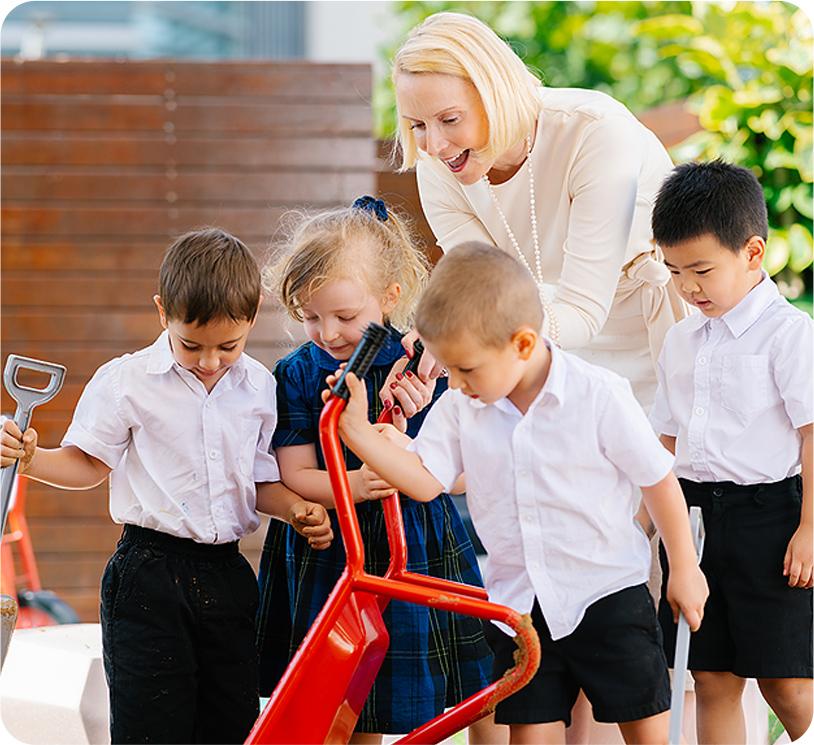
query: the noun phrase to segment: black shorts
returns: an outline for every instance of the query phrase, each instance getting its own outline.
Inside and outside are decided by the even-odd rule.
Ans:
[[[540,668],[528,685],[497,705],[495,721],[502,724],[532,724],[562,721],[570,725],[572,709],[581,688],[593,706],[594,718],[600,722],[623,722],[639,720],[668,710],[670,705],[670,682],[654,605],[646,586],[642,584],[616,592],[593,603],[574,632],[554,642],[536,599],[532,612],[533,625],[539,636],[542,651]],[[502,633],[494,644],[495,658],[494,673],[496,680],[514,664],[513,655],[516,646],[512,637]]]
[[[727,671],[743,677],[766,678],[812,678],[812,591],[789,587],[783,573],[783,562],[789,540],[799,525],[802,495],[802,479],[797,475],[776,483],[741,487],[731,482],[698,483],[680,479],[688,506],[701,506],[706,534],[701,567],[707,579],[710,591],[701,627],[691,638],[689,669],[701,671]],[[659,610],[667,657],[671,664],[675,651],[676,628],[669,605],[663,598]],[[664,550],[659,547],[663,571],[662,598],[665,594],[668,572]]]

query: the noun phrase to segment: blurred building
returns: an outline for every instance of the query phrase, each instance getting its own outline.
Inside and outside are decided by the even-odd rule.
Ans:
[[[390,28],[388,6],[392,3],[384,1],[309,2],[139,1],[101,2],[36,0],[14,7],[5,18],[0,35],[1,55],[35,59],[63,56],[143,59],[166,57],[185,59],[302,59],[343,62],[373,62]]]

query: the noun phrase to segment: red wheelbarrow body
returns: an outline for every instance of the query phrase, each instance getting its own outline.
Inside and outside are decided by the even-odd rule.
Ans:
[[[512,609],[489,602],[483,589],[406,571],[406,546],[398,494],[382,500],[391,555],[390,565],[384,578],[364,572],[364,550],[338,434],[338,420],[346,404],[347,391],[342,378],[335,387],[320,416],[319,436],[336,503],[337,516],[345,545],[347,566],[248,736],[247,743],[348,743],[390,643],[381,613],[391,598],[502,622],[516,630],[516,664],[499,680],[398,741],[402,743],[437,743],[492,711],[497,703],[523,687],[535,674],[540,660],[539,641],[528,616],[522,616]],[[369,365],[380,347],[368,345],[370,328],[357,351]],[[368,368],[356,366],[356,351],[346,367],[362,377]],[[371,335],[387,333],[382,327]]]

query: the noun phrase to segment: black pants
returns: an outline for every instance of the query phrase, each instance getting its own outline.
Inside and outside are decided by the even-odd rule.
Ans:
[[[254,619],[257,607],[257,582],[253,571],[236,544],[207,545],[126,524],[116,550],[108,563],[102,580],[101,613],[105,670],[110,694],[111,743],[243,743],[259,713]]]

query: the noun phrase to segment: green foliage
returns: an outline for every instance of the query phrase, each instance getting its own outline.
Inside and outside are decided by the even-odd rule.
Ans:
[[[771,274],[782,272],[783,289],[792,297],[802,292],[801,274],[811,285],[813,200],[812,127],[812,27],[806,15],[788,2],[519,2],[501,0],[485,2],[436,1],[396,3],[404,30],[385,53],[389,60],[406,32],[432,13],[444,10],[467,12],[482,19],[503,36],[547,85],[554,87],[582,87],[608,92],[636,113],[675,100],[688,99],[688,107],[698,115],[703,130],[676,147],[672,154],[676,161],[721,157],[754,170],[766,193],[770,224],[766,266]],[[390,137],[395,129],[394,97],[389,80],[378,81],[375,103],[378,136]]]

